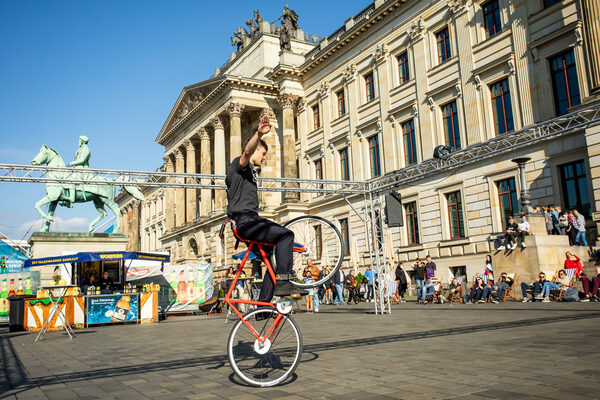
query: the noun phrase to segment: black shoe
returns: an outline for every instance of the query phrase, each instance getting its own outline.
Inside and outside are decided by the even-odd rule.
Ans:
[[[294,285],[288,280],[278,280],[274,290],[274,296],[288,296],[293,294],[304,295],[308,295],[309,292],[306,290],[298,287]]]
[[[263,309],[259,308],[259,310],[264,310],[264,312],[262,312],[256,313],[255,318],[256,321],[260,321],[262,320],[269,319],[273,314],[272,309],[270,308],[265,308]]]

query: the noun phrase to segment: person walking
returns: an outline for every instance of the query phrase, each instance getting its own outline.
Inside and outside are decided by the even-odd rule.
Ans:
[[[397,291],[401,302],[406,302],[405,298],[404,300],[404,295],[407,289],[408,285],[407,278],[406,280],[406,275],[403,269],[403,263],[399,262],[395,272],[395,276],[397,283]]]
[[[337,273],[334,275],[333,280],[334,286],[336,290],[336,297],[333,301],[334,306],[339,304],[344,305],[346,304],[343,298],[343,286],[345,279],[345,274],[343,271],[343,266],[341,265]]]
[[[373,302],[374,292],[373,288],[374,282],[374,275],[370,265],[367,265],[367,269],[364,275],[364,277],[367,281],[367,297],[366,301],[369,302]]]

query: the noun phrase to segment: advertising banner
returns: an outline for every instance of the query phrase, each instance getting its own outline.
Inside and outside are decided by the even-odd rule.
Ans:
[[[197,263],[199,264],[177,265],[173,265],[165,266],[164,276],[170,286],[169,293],[169,306],[168,311],[197,311],[200,304],[205,302],[212,297],[214,289],[213,284],[213,273],[212,264],[208,263]]]
[[[91,296],[87,297],[87,321],[88,325],[92,324],[109,323],[117,323],[129,321],[138,321],[138,311],[139,299],[138,294],[117,295],[107,295]]]

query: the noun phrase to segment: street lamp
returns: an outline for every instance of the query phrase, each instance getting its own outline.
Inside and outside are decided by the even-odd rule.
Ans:
[[[525,167],[526,163],[532,159],[529,157],[521,157],[510,160],[518,165],[520,174],[521,193],[520,200],[520,214],[526,216],[530,215],[533,211],[531,204],[531,200],[526,178]]]

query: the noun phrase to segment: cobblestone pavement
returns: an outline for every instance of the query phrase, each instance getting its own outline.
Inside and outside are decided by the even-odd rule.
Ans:
[[[411,302],[394,306],[392,315],[378,316],[372,315],[372,303],[337,307],[323,305],[319,314],[298,314],[294,316],[302,331],[304,342],[304,354],[295,376],[283,386],[263,389],[244,386],[232,372],[226,357],[226,342],[232,323],[225,325],[223,316],[201,317],[173,317],[159,324],[94,327],[76,332],[76,339],[68,340],[64,333],[50,332],[43,341],[36,343],[32,333],[0,333],[0,398],[15,399],[148,399],[301,399],[305,398],[354,399],[541,399],[600,399],[600,303],[532,303],[418,305]]]

